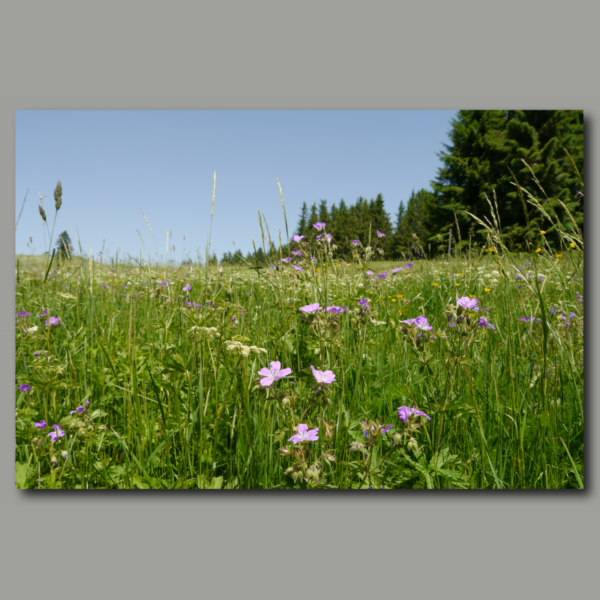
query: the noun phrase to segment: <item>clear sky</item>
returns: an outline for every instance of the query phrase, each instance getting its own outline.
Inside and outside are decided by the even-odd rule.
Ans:
[[[325,198],[330,206],[343,198],[350,205],[360,196],[371,199],[381,192],[393,223],[401,200],[406,203],[413,189],[429,188],[441,164],[437,154],[449,140],[450,123],[455,111],[46,111],[16,111],[16,212],[17,218],[28,187],[29,193],[16,233],[16,254],[40,254],[49,248],[38,209],[41,192],[50,228],[55,214],[53,192],[59,178],[63,188],[63,202],[55,225],[53,247],[58,234],[66,229],[78,254],[77,236],[85,254],[97,256],[104,246],[104,257],[132,256],[165,260],[167,229],[173,232],[169,242],[169,259],[204,257],[210,223],[213,177],[216,170],[216,189],[211,251],[220,259],[224,252],[241,249],[245,254],[252,249],[252,237],[259,247],[261,237],[257,211],[265,215],[273,240],[286,239],[284,220],[276,178],[281,182],[287,213],[290,238],[294,233],[302,201],[311,204]],[[146,215],[154,235],[154,242],[141,212]],[[143,235],[146,252],[136,229]]]

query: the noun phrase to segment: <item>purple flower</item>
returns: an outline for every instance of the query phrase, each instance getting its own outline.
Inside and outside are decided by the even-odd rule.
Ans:
[[[298,243],[303,239],[304,239],[304,236],[300,235],[295,235],[292,237],[292,241]]]
[[[315,224],[314,223],[313,227],[318,230],[320,231],[321,230],[326,226],[326,223],[319,222]]]
[[[310,260],[313,264],[315,267],[317,264],[317,262],[315,258],[314,257],[310,257]]]
[[[584,298],[583,299],[583,295],[582,295],[578,292],[576,292],[577,297],[579,302],[583,302]]]
[[[299,311],[300,310],[306,313],[314,313],[318,311],[318,310],[322,310],[322,307],[320,307],[319,303],[314,303],[299,308]]]
[[[319,234],[321,235],[316,236],[316,240],[319,241],[322,239],[324,234]]]
[[[297,429],[298,433],[292,436],[288,441],[291,441],[295,444],[305,441],[314,441],[318,440],[318,434],[319,428],[316,428],[309,431],[307,424],[299,424]]]
[[[41,430],[45,428],[47,425],[46,421],[44,420],[39,421],[41,422],[35,422],[34,425],[37,428]]]
[[[405,268],[411,268],[413,267],[413,263],[407,263],[405,266]]]
[[[425,413],[416,408],[403,406],[397,408],[400,421],[407,422],[411,416],[415,418],[421,416],[423,416],[430,420],[432,419]]]
[[[335,380],[336,376],[333,372],[329,370],[324,371],[316,370],[311,364],[311,369],[314,377],[318,383],[331,384]]]
[[[285,377],[291,373],[291,368],[281,369],[281,362],[275,361],[270,363],[270,369],[265,367],[258,372],[258,374],[263,376],[263,379],[260,380],[260,384],[265,387],[269,386],[275,381]]]
[[[415,319],[415,326],[419,329],[424,331],[428,331],[433,329],[431,325],[430,326],[427,319],[423,314]]]
[[[291,254],[298,256],[302,256],[302,251],[300,250],[293,250],[292,249]]]
[[[391,270],[391,273],[395,273],[401,271],[402,269],[402,267],[397,267],[399,268],[395,268]]]
[[[379,273],[381,274],[377,275],[377,279],[383,279],[387,278],[388,274],[386,273]]]
[[[183,291],[185,291],[186,292],[192,290],[191,285],[187,284],[183,287]]]
[[[351,240],[351,245],[356,246],[360,246],[361,244],[362,243],[358,240],[353,240],[352,242]]]
[[[31,316],[29,312],[26,312],[22,310],[19,311],[19,312],[15,314],[15,316],[26,317]]]
[[[390,425],[386,426],[387,427],[382,428],[381,433],[387,433],[392,427],[391,423]]]
[[[533,264],[530,262],[526,261],[523,263],[527,266],[531,266]]]
[[[45,325],[48,326],[55,326],[60,324],[61,320],[60,318],[56,317],[50,316],[48,320],[45,321]]]
[[[370,307],[369,306],[370,299],[366,298],[365,299],[359,300],[357,303],[362,306],[366,308]]]
[[[368,275],[374,275],[374,272],[370,270],[367,270],[365,274]]]
[[[485,327],[493,329],[495,329],[495,326],[488,322],[486,318],[482,317],[481,317],[478,322],[477,325],[479,327]]]
[[[489,313],[490,309],[488,308],[486,309],[482,309],[483,312],[488,313]]]
[[[287,258],[283,258],[282,261],[283,262],[289,263],[291,261],[291,257],[285,257]]]
[[[330,306],[325,309],[325,311],[331,314],[337,314],[345,312],[347,308],[348,307],[342,308],[338,306]]]
[[[538,280],[543,281],[545,280],[545,277],[544,276],[540,274],[539,276],[538,274]]]
[[[30,384],[21,384],[19,387],[19,391],[26,393],[30,392],[31,387]]]
[[[527,322],[535,321],[535,317],[533,316],[529,317],[523,316],[519,318],[518,321]]]
[[[575,313],[571,312],[569,312],[569,317],[572,318],[572,319],[577,317],[577,315]]]
[[[295,270],[298,271],[302,272],[302,268],[295,265],[292,265]]]
[[[522,276],[520,274],[516,274],[515,277],[515,279],[522,279]]]
[[[472,310],[473,309],[477,306],[478,302],[477,298],[470,299],[469,297],[465,296],[466,297],[457,298],[456,302],[458,306],[468,310]]]
[[[192,303],[191,302],[187,302],[187,301],[183,303],[187,306],[192,306]]]
[[[377,230],[376,233],[378,238],[382,238],[385,237],[385,234]]]
[[[51,442],[56,442],[59,437],[64,437],[64,432],[60,425],[53,424],[55,425],[51,426],[53,427],[54,431],[48,434],[48,438],[49,436],[51,438]]]
[[[86,409],[82,406],[78,406],[76,410],[78,414],[80,414],[84,412],[85,410]]]
[[[168,286],[167,282],[158,282],[157,286],[163,286],[167,287]]]
[[[39,318],[47,315],[47,310],[42,311],[39,315],[36,315],[37,318]]]
[[[89,400],[85,402],[85,404],[86,408],[90,406],[90,402]]]

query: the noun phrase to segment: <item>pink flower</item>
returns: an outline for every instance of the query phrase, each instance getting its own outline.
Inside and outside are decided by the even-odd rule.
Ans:
[[[376,233],[379,239],[380,238],[386,237],[385,236],[385,234],[377,230]]]
[[[318,222],[313,225],[313,227],[320,231],[321,230],[326,226],[326,223]]]
[[[305,237],[301,235],[295,235],[292,237],[292,241],[298,243]]]
[[[312,364],[311,368],[313,375],[318,383],[322,383],[329,384],[333,383],[336,377],[332,371],[328,370],[324,371],[316,370]]]
[[[277,380],[285,377],[291,373],[291,368],[281,369],[281,362],[275,361],[270,363],[270,369],[266,368],[261,369],[258,374],[264,377],[260,380],[260,384],[265,387],[270,386],[273,382]]]
[[[292,436],[288,441],[291,441],[295,444],[305,441],[314,441],[318,440],[318,428],[313,429],[309,431],[307,424],[299,424],[297,429],[298,433]]]
[[[469,297],[465,296],[466,297],[457,298],[456,302],[458,306],[468,310],[470,309],[474,309],[478,303],[478,302],[477,298],[470,299]]]
[[[399,268],[392,269],[391,272],[394,273],[398,272],[402,270],[402,267],[397,267]]]
[[[415,418],[419,416],[423,416],[430,420],[432,419],[425,413],[416,408],[403,406],[397,408],[400,421],[406,422],[411,416]]]
[[[320,307],[319,303],[314,303],[302,307],[301,306],[299,310],[304,312],[307,313],[314,313],[318,311],[318,310],[322,310],[322,307]]]

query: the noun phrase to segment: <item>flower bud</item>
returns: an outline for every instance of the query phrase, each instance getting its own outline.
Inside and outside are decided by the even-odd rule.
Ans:
[[[350,451],[364,451],[365,447],[366,446],[362,443],[357,442],[354,442],[350,443]]]
[[[42,206],[40,204],[39,208],[39,212],[44,222],[46,222],[46,214]]]
[[[57,457],[56,455],[52,455],[50,463],[52,464],[50,465],[54,467],[56,466],[58,461],[57,462]]]
[[[413,450],[417,454],[420,452],[418,444],[416,439],[412,437],[411,437],[407,444],[408,448]]]

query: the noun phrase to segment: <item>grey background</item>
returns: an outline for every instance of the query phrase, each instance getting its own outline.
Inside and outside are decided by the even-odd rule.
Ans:
[[[384,595],[498,598],[508,595],[556,598],[594,590],[598,529],[598,411],[593,407],[597,379],[591,371],[586,378],[586,492],[286,494],[270,492],[213,493],[109,492],[24,493],[14,490],[14,303],[13,284],[15,201],[14,178],[15,109],[201,108],[364,109],[558,108],[586,110],[587,255],[597,259],[598,212],[592,206],[598,162],[596,127],[599,109],[597,9],[587,1],[426,2],[225,2],[217,3],[118,1],[4,3],[0,21],[0,168],[1,214],[0,257],[4,286],[0,316],[2,385],[0,412],[0,564],[3,598],[57,597],[170,597],[183,592],[201,596],[265,596]],[[595,365],[597,317],[587,310],[587,365]],[[585,302],[594,304],[597,281],[588,279]],[[36,202],[36,190],[30,190],[29,202]]]

